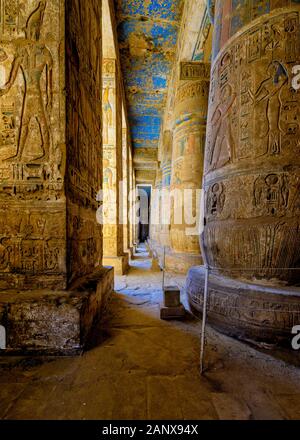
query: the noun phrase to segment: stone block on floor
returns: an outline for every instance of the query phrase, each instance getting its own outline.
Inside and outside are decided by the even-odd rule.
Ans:
[[[172,307],[170,308],[176,307],[174,308],[180,307],[180,289],[176,286],[167,286],[165,287],[164,288],[164,306],[167,307]]]
[[[161,319],[164,320],[183,319],[184,319],[186,315],[186,311],[183,305],[182,304],[178,307],[162,307],[160,313]]]
[[[66,291],[35,290],[29,291],[5,291],[0,293],[0,308],[2,312],[0,316],[0,324],[6,329],[6,350],[1,354],[35,354],[58,355],[68,355],[79,354],[84,349],[93,326],[100,318],[105,311],[114,287],[114,272],[112,268],[100,268],[90,275],[79,280]]]

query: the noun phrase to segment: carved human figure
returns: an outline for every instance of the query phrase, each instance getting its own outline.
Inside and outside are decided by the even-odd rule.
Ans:
[[[104,123],[104,129],[105,127],[104,134],[104,143],[108,143],[109,139],[109,134],[108,136],[109,130],[109,126],[110,128],[113,124],[113,112],[111,104],[109,98],[110,93],[110,89],[108,85],[104,88],[103,97],[103,103]]]
[[[35,118],[38,124],[42,140],[42,144],[43,154],[34,160],[43,158],[45,160],[49,159],[50,141],[50,134],[46,112],[41,87],[41,79],[45,68],[47,77],[46,82],[47,86],[46,107],[49,112],[51,111],[53,98],[52,85],[53,59],[49,49],[43,44],[39,42],[41,29],[46,5],[46,1],[40,1],[38,6],[34,12],[30,15],[27,21],[25,30],[26,40],[26,44],[18,48],[17,53],[13,62],[11,73],[8,81],[0,91],[0,96],[5,95],[15,83],[19,70],[22,72],[25,83],[25,93],[21,118],[19,139],[17,153],[11,159],[21,160],[26,142],[29,134],[29,125],[32,118]]]
[[[210,148],[210,164],[213,169],[223,166],[231,160],[233,148],[233,142],[230,122],[231,110],[236,100],[236,94],[234,93],[231,85],[227,84],[221,91],[221,101],[214,112],[211,119],[212,129],[212,136]]]
[[[266,111],[265,109],[268,128],[268,153],[272,155],[280,154],[281,148],[281,136],[282,130],[280,126],[280,120],[282,104],[281,95],[282,88],[288,83],[288,74],[284,66],[278,61],[272,61],[268,67],[267,72],[269,75],[267,79],[262,82],[254,94],[249,89],[249,94],[252,99],[255,107],[256,106],[262,103],[266,103]]]

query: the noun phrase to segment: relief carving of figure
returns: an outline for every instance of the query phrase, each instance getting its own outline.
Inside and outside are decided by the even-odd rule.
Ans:
[[[25,93],[21,118],[19,139],[17,152],[15,156],[8,159],[21,160],[29,133],[29,127],[32,118],[35,118],[38,124],[42,141],[42,146],[43,154],[34,160],[43,159],[48,161],[50,146],[50,134],[46,112],[46,110],[51,111],[53,95],[52,88],[53,59],[49,49],[43,44],[39,42],[41,29],[43,22],[44,14],[46,7],[46,1],[40,1],[39,5],[33,13],[28,18],[25,29],[26,43],[18,48],[12,67],[9,80],[0,91],[0,96],[6,95],[15,83],[19,70],[22,72],[25,83]],[[44,104],[41,87],[41,78],[46,69],[46,82],[47,86],[46,109]]]
[[[107,144],[109,140],[109,129],[113,124],[113,111],[109,98],[110,90],[109,86],[104,87],[103,98],[103,103],[104,123],[104,131],[103,136],[104,134],[104,138],[103,140],[104,144]]]
[[[279,61],[272,61],[267,70],[268,78],[262,82],[254,94],[249,89],[249,94],[252,99],[255,107],[263,103],[265,106],[263,111],[267,122],[268,146],[268,153],[272,155],[276,155],[280,153],[281,149],[281,136],[282,130],[280,126],[280,119],[282,107],[281,92],[283,88],[288,82],[288,74],[284,66]],[[266,133],[264,133],[262,137],[265,137]]]
[[[221,91],[221,102],[217,107],[211,119],[212,129],[212,138],[210,142],[210,164],[213,169],[221,167],[228,163],[232,158],[232,153],[234,149],[230,117],[232,108],[236,100],[236,95],[231,85],[227,84]]]

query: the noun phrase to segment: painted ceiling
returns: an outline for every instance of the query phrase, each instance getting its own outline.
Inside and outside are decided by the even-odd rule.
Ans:
[[[118,28],[118,36],[123,74],[127,99],[129,119],[133,144],[134,148],[157,148],[160,134],[161,125],[166,99],[168,77],[170,73],[175,56],[176,46],[182,11],[183,0],[115,0]]]

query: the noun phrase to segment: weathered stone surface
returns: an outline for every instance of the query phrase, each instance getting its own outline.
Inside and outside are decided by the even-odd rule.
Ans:
[[[89,335],[94,324],[104,314],[113,291],[114,275],[113,268],[104,268],[95,272],[85,279],[77,280],[71,291],[62,291],[12,291],[0,293],[0,307],[4,312],[0,317],[0,324],[5,327],[7,334],[7,354],[15,353],[62,354],[80,353],[88,341]]]
[[[226,39],[225,30],[222,42],[223,47],[216,57],[212,70],[212,79],[205,162],[206,223],[203,243],[209,264],[231,277],[272,281],[274,285],[281,283],[295,283],[299,278],[300,270],[299,263],[299,171],[300,167],[298,142],[300,126],[297,110],[300,100],[300,94],[291,88],[292,67],[300,62],[300,50],[297,42],[299,30],[299,7],[294,4],[284,11],[273,12],[270,16],[264,15],[252,23],[245,10],[248,24],[225,45]],[[223,3],[218,1],[215,8],[220,11]],[[299,269],[289,272],[289,268]]]
[[[65,288],[67,279],[66,268],[66,239],[65,235],[66,213],[64,194],[64,174],[66,151],[65,142],[65,112],[63,91],[64,85],[64,53],[62,49],[64,38],[63,28],[64,14],[64,6],[61,0],[53,0],[52,2],[29,0],[20,8],[16,7],[16,2],[7,2],[0,12],[2,26],[0,32],[2,57],[1,64],[0,110],[1,114],[0,133],[0,199],[1,209],[0,232],[0,252],[1,256],[0,271],[1,280],[0,289],[19,288]]]
[[[259,7],[255,1],[243,2],[224,2],[217,0],[215,4],[215,22],[214,47],[209,106],[204,175],[205,203],[205,228],[201,238],[203,251],[208,265],[223,278],[212,278],[212,298],[209,306],[211,319],[227,332],[239,337],[277,342],[289,339],[293,326],[300,322],[299,307],[300,301],[298,289],[300,272],[299,257],[299,183],[300,179],[299,142],[300,121],[298,112],[300,93],[292,88],[292,67],[300,63],[300,48],[298,42],[300,8],[295,1],[262,2]],[[189,274],[188,288],[192,304],[201,309],[204,281],[201,269],[192,269]]]
[[[64,0],[42,1],[30,0],[19,10],[14,2],[8,2],[1,10],[1,38],[4,57],[1,65],[3,82],[0,91],[1,121],[0,186],[1,213],[0,230],[1,276],[0,289],[64,289],[69,281],[92,271],[101,260],[102,248],[101,230],[96,221],[97,204],[95,195],[101,187],[100,168],[93,165],[101,158],[101,4],[91,0],[77,6],[73,1],[67,0],[68,21],[65,29],[65,4]],[[88,75],[84,66],[90,66]],[[67,50],[65,55],[65,41]]]
[[[113,257],[105,256],[103,259],[103,264],[107,266],[113,266],[116,274],[121,275],[123,275],[127,273],[129,268],[129,254],[127,253],[122,256],[117,257]]]
[[[300,289],[293,287],[276,288],[252,284],[210,273],[209,280],[209,291],[208,312],[209,322],[219,330],[225,333],[242,339],[281,345],[291,347],[291,331],[294,325],[300,325]],[[190,269],[187,279],[186,287],[191,306],[196,313],[202,313],[205,278],[205,270],[202,266]]]
[[[176,286],[168,286],[164,287],[164,306],[167,307],[179,307],[180,305],[180,289]]]
[[[253,349],[247,345],[223,336],[211,329],[207,329],[206,373],[204,377],[199,377],[199,337],[202,325],[198,320],[164,322],[159,319],[159,303],[161,299],[161,274],[151,272],[150,262],[140,248],[139,253],[128,276],[119,279],[123,285],[122,290],[113,297],[106,329],[109,336],[92,350],[84,352],[82,356],[59,359],[29,359],[0,357],[0,418],[11,420],[45,419],[58,420],[117,420],[122,419],[163,420],[198,420],[240,418],[247,416],[250,408],[252,420],[281,419],[299,419],[300,370]],[[177,277],[176,281],[184,281],[184,277]]]
[[[188,189],[192,195],[193,208],[191,208],[194,217],[199,217],[199,205],[197,206],[202,186],[202,179],[207,111],[208,101],[209,81],[208,79],[209,65],[201,63],[194,63],[193,69],[190,69],[190,65],[181,67],[185,74],[185,81],[180,81],[176,96],[174,113],[175,123],[173,146],[172,165],[171,191],[176,192],[180,192],[182,200],[186,199]],[[196,233],[193,235],[188,233],[197,225],[187,224],[185,218],[179,225],[179,220],[183,208],[177,209],[174,202],[172,206],[171,227],[170,233],[171,241],[171,247],[174,252],[200,255],[200,247],[198,237]],[[198,71],[198,77],[195,81],[194,74],[194,70],[197,65],[201,72]],[[202,77],[198,78],[202,72]],[[188,75],[191,75],[188,81]]]
[[[99,206],[95,196],[102,187],[102,172],[101,168],[102,150],[102,98],[101,94],[102,80],[102,33],[101,22],[102,2],[91,0],[77,3],[72,0],[66,0],[66,48],[67,124],[67,179],[66,186],[67,208],[68,271],[69,283],[77,278],[93,272],[95,267],[101,264],[102,252],[102,228],[97,222],[96,213]]]

